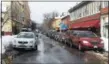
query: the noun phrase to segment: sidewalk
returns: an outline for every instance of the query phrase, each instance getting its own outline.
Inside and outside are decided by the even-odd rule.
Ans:
[[[108,56],[108,52],[105,52],[102,54],[98,52],[89,51],[85,53],[87,53],[86,57],[87,55],[87,61],[89,61],[91,62],[86,63],[88,64],[92,63],[93,64],[93,62],[90,61],[94,61],[96,61],[94,62],[99,61],[99,64],[108,64],[108,59],[109,61]],[[98,60],[93,59],[91,58],[94,57]],[[97,62],[97,64],[98,64],[98,63]]]
[[[1,52],[1,48],[0,50],[0,54],[1,53],[3,53],[4,53],[6,48],[10,45],[11,45],[13,39],[16,35],[11,36],[9,35],[5,36],[1,36],[3,37],[1,38],[0,39],[0,45],[1,47],[0,48],[2,47],[2,52]],[[2,42],[1,40],[2,39]]]
[[[0,47],[0,54],[2,54],[0,55],[0,60],[3,60],[3,58],[6,58],[7,57],[8,59],[12,57],[10,56],[9,57],[7,56],[8,54],[7,51],[9,52],[9,49],[11,51],[11,44],[14,37],[16,37],[16,35],[10,36],[10,35],[2,36],[2,38],[0,38],[0,46],[2,46]],[[1,55],[2,55],[2,59],[1,59]],[[3,64],[6,64],[3,62]],[[2,41],[1,41],[2,40]],[[5,59],[4,59],[5,60]],[[0,62],[1,63],[1,62]]]

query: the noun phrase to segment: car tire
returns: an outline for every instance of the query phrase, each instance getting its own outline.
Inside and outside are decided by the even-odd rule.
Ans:
[[[33,50],[37,50],[37,44],[33,49]]]
[[[99,52],[102,53],[105,51],[105,50],[101,48],[102,49],[98,49]]]

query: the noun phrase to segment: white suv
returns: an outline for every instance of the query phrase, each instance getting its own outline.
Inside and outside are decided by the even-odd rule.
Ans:
[[[21,32],[14,38],[13,43],[12,43],[14,48],[19,48],[32,49],[36,50],[37,48],[37,46],[39,42],[38,36],[37,38],[33,32]]]

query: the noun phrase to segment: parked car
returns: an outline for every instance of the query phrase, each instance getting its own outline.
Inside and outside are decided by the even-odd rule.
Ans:
[[[60,41],[66,44],[68,41],[69,43],[69,38],[66,33],[67,32],[61,32],[60,37]]]
[[[19,48],[30,49],[37,50],[37,48],[39,41],[38,36],[37,38],[33,32],[20,32],[14,39],[12,43],[13,47],[15,48]]]
[[[72,46],[73,45],[77,46],[79,50],[92,49],[96,49],[100,51],[101,51],[105,50],[103,49],[104,47],[104,43],[102,39],[99,38],[101,37],[99,37],[94,33],[90,31],[86,31],[76,30],[71,30],[73,31],[68,31],[67,34],[69,36],[70,40],[69,44]]]
[[[59,32],[56,32],[54,36],[54,38],[57,42],[59,37]]]
[[[28,32],[32,31],[31,28],[23,28],[22,27],[21,32]]]

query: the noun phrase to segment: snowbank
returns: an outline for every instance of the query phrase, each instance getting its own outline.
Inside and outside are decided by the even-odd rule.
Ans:
[[[6,47],[7,47],[11,44],[14,37],[16,37],[16,35],[11,36],[9,35],[5,36],[2,36],[2,42],[0,37],[0,47],[1,45],[2,47],[2,53],[1,51],[1,47],[0,48],[0,53],[4,54],[3,53],[5,52]]]
[[[104,47],[105,51],[108,51],[108,44],[109,46],[108,42],[108,38],[105,38],[101,37],[102,40],[103,38],[104,43]]]

